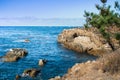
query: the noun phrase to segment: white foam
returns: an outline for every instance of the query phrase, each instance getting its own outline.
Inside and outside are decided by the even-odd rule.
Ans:
[[[16,41],[12,41],[15,42],[24,42],[24,40],[14,40]]]

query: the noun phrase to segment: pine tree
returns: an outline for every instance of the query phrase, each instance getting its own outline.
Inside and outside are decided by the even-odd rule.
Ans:
[[[110,27],[115,26],[120,27],[120,13],[119,15],[120,11],[120,6],[118,2],[116,1],[115,0],[114,6],[114,10],[111,10],[111,5],[106,5],[107,1],[108,0],[100,0],[102,4],[102,5],[97,4],[95,5],[96,9],[100,12],[98,14],[91,12],[92,13],[85,11],[84,17],[86,17],[86,24],[84,24],[85,28],[94,27],[96,27],[101,33],[105,38],[111,46],[113,49],[114,51],[114,49],[111,43],[110,44],[110,39],[111,35],[110,37],[110,32],[105,29],[108,27]],[[116,33],[115,35],[116,39],[120,40],[120,33]]]

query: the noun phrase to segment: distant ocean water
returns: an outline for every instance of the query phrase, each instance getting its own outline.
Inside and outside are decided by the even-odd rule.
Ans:
[[[8,50],[12,48],[25,48],[29,52],[27,56],[23,58],[16,62],[0,62],[0,80],[14,80],[15,76],[18,74],[22,74],[22,73],[25,69],[32,68],[41,68],[41,74],[36,77],[37,78],[32,78],[28,79],[28,78],[22,80],[47,80],[58,75],[61,76],[67,73],[68,68],[71,68],[75,63],[79,63],[84,62],[88,60],[92,60],[96,58],[94,57],[89,55],[76,53],[76,52],[69,50],[63,47],[58,43],[57,42],[57,38],[58,34],[62,32],[62,30],[72,28],[74,27],[63,26],[61,27],[48,27],[42,26],[38,27],[34,26],[26,26],[28,27],[22,26],[11,26],[13,27],[8,26],[4,27],[0,26],[0,56],[1,56],[5,55]],[[38,60],[40,59],[44,59],[48,60],[47,64],[44,65],[46,66],[40,67],[38,64]],[[25,43],[22,41],[26,39],[29,39],[30,41],[29,43]]]

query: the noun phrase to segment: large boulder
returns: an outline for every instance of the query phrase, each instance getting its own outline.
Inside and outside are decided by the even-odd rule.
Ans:
[[[84,29],[78,28],[75,28],[71,29],[63,30],[63,31],[60,35],[59,33],[58,39],[58,43],[59,41],[62,45],[63,43],[63,46],[69,49],[82,53],[86,52],[93,55],[98,56],[102,56],[104,54],[108,53],[112,51],[111,45],[109,45],[109,43],[107,41],[100,33],[96,28],[85,29],[83,28]],[[120,43],[119,45],[117,39],[115,43],[115,39],[114,38],[114,43],[112,44],[116,44],[114,46],[117,50],[120,46]]]
[[[6,55],[2,57],[3,59],[2,60],[6,62],[11,62],[16,61],[21,58],[27,55],[28,52],[24,49],[18,48],[13,48],[15,49],[10,49],[6,54]]]

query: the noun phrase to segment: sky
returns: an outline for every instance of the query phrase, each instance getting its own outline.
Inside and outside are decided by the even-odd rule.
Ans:
[[[19,26],[24,25],[29,26],[33,25],[38,26],[71,26],[79,26],[83,25],[84,21],[84,17],[83,17],[85,9],[87,11],[93,12],[97,12],[96,7],[95,9],[95,4],[99,4],[100,2],[100,0],[0,0],[0,26],[10,26],[17,25]],[[108,4],[113,4],[113,3],[115,0],[108,0]],[[116,1],[120,2],[120,0],[118,0]]]

